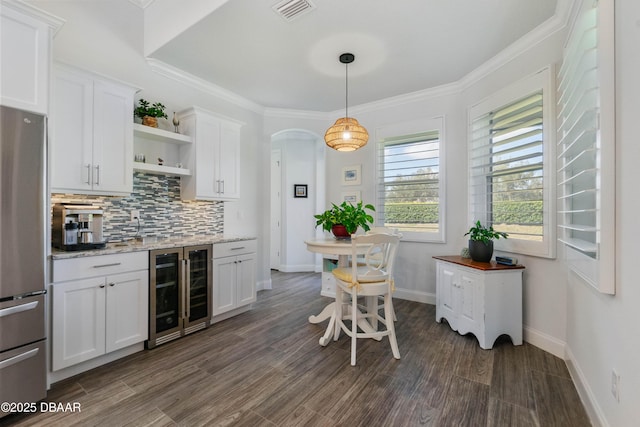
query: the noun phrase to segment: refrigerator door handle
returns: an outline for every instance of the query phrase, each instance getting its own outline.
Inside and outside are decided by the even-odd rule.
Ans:
[[[38,306],[38,301],[34,301],[29,303],[3,309],[0,309],[0,317],[3,317],[22,312],[34,309]]]
[[[0,362],[0,370],[7,368],[15,364],[30,358],[36,356],[40,348],[36,348],[26,352],[10,358]]]

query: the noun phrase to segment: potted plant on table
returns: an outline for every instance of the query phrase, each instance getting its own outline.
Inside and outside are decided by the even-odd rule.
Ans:
[[[138,103],[134,110],[134,115],[142,119],[142,124],[147,126],[154,127],[158,127],[157,118],[163,118],[167,119],[168,117],[164,110],[166,107],[162,103],[158,102],[151,104],[144,99],[140,99]]]
[[[361,227],[366,231],[370,230],[369,224],[373,224],[374,218],[365,210],[375,211],[374,205],[369,204],[363,205],[362,200],[355,205],[349,202],[345,201],[338,205],[333,202],[331,208],[320,214],[314,215],[316,222],[316,227],[322,225],[323,230],[332,232],[337,239],[347,239]]]
[[[488,262],[491,260],[493,253],[493,239],[507,238],[508,234],[504,232],[495,231],[492,226],[484,227],[479,220],[473,225],[465,235],[465,236],[469,235],[469,253],[473,261]]]

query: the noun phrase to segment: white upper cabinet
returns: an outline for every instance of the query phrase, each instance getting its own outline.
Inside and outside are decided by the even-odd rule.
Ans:
[[[1,54],[0,67],[0,104],[46,115],[48,111],[48,102],[51,40],[54,31],[62,25],[61,20],[43,11],[23,3],[3,1],[0,10],[0,50]]]
[[[53,76],[52,107],[50,124],[51,136],[51,182],[52,192],[67,192],[87,194],[124,195],[132,192],[133,130],[133,99],[135,88],[62,65],[55,65]]]
[[[228,118],[224,118],[196,107],[179,112],[182,131],[193,138],[194,144],[184,158],[186,162],[186,167],[191,170],[192,176],[181,178],[181,190],[182,198],[186,200],[232,200],[240,198],[240,169],[239,164],[240,135],[241,123]]]

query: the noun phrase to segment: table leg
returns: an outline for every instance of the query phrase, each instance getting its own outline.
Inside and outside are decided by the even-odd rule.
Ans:
[[[333,302],[329,304],[317,315],[311,315],[308,319],[309,323],[316,324],[328,319],[332,316],[334,308],[335,303]]]

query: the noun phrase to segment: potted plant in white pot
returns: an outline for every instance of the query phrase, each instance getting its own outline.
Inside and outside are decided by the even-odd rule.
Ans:
[[[358,202],[355,206],[349,202],[345,201],[338,205],[333,202],[331,208],[320,214],[314,215],[316,222],[316,227],[322,225],[323,230],[332,232],[337,239],[348,239],[351,235],[357,231],[358,227],[362,227],[365,232],[370,230],[369,224],[373,224],[374,220],[373,216],[367,213],[366,210],[375,211],[374,205],[369,204],[363,205],[362,201]]]
[[[488,262],[491,260],[493,253],[493,239],[507,238],[508,234],[504,232],[495,231],[492,226],[484,227],[478,219],[473,227],[471,227],[465,236],[469,235],[469,253],[473,261]]]

